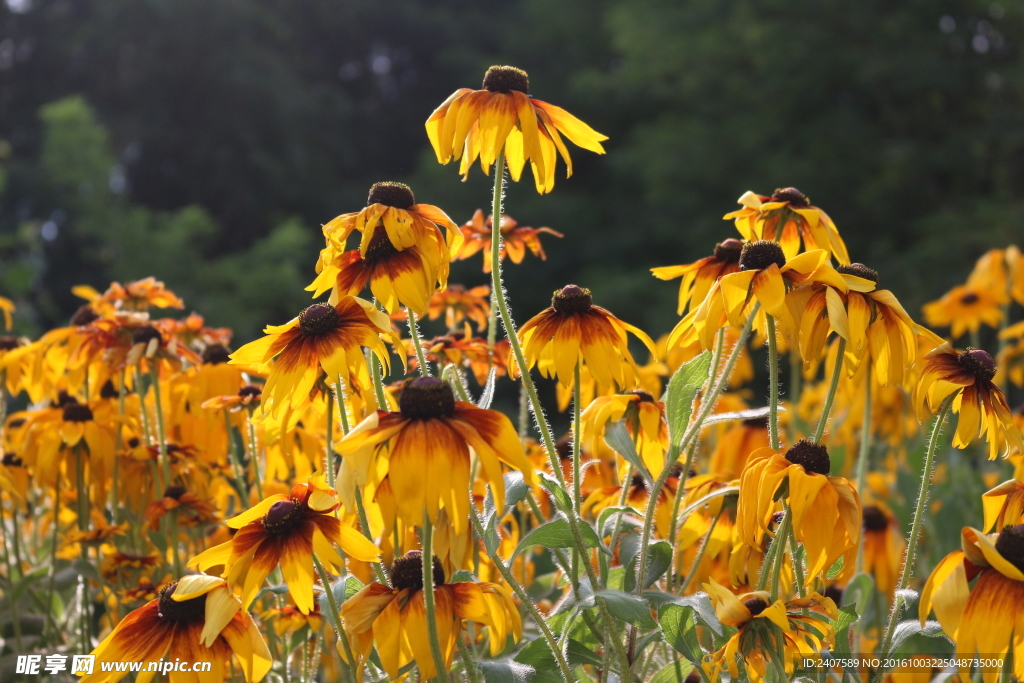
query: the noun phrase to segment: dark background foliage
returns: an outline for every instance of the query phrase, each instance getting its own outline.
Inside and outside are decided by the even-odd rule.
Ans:
[[[420,200],[441,206],[460,224],[489,201],[489,182],[476,170],[461,184],[455,166],[438,166],[422,129],[428,114],[457,87],[476,87],[489,64],[512,63],[530,72],[532,96],[563,106],[610,137],[605,158],[574,149],[575,175],[541,198],[528,181],[509,187],[508,211],[524,225],[547,225],[566,234],[565,240],[547,239],[549,260],[509,269],[509,283],[520,322],[545,306],[552,289],[571,281],[593,288],[597,302],[657,335],[674,324],[675,285],[652,279],[649,267],[694,261],[735,230],[721,219],[742,192],[794,184],[831,214],[856,259],[874,266],[912,314],[966,275],[972,260],[986,249],[1019,240],[1024,219],[1024,119],[1021,45],[1024,40],[1024,6],[1009,2],[782,0],[504,0],[74,0],[9,0],[0,9],[0,292],[20,305],[19,331],[30,333],[64,321],[77,305],[70,286],[157,276],[215,324],[235,326],[239,343],[252,338],[263,324],[284,322],[306,304],[323,222],[364,205],[368,185],[383,179],[409,182]],[[471,285],[485,282],[478,258],[454,266],[452,279]]]

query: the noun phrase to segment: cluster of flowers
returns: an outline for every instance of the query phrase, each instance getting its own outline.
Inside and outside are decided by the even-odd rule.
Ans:
[[[475,161],[496,179],[490,219],[480,210],[462,227],[398,182],[373,185],[365,208],[330,220],[309,291],[329,297],[232,352],[230,330],[207,327],[202,317],[154,318],[150,311],[185,305],[156,279],[75,291],[87,301],[68,324],[33,341],[0,336],[5,595],[17,648],[92,650],[100,662],[173,658],[214,662],[209,673],[170,672],[170,681],[259,680],[267,676],[379,681],[410,675],[449,681],[454,670],[474,681],[515,659],[568,683],[582,676],[635,681],[661,669],[661,680],[736,678],[786,680],[800,672],[804,656],[859,649],[888,657],[907,636],[903,621],[942,423],[957,414],[953,447],[985,441],[989,458],[1022,453],[1022,414],[1011,414],[1001,385],[1024,386],[1024,323],[1008,324],[1013,300],[1024,305],[1024,260],[1015,248],[987,253],[967,283],[924,309],[929,323],[976,336],[982,324],[1000,328],[1000,366],[979,347],[961,351],[913,320],[870,267],[852,261],[833,220],[795,187],[742,196],[730,219],[739,231],[697,262],[652,270],[660,280],[680,279],[677,327],[657,341],[594,303],[590,290],[573,284],[555,291],[550,307],[516,329],[502,284],[501,263],[546,256],[539,236],[558,232],[521,226],[502,212],[505,173],[518,182],[528,161],[539,193],[553,190],[558,155],[573,170],[564,140],[601,154],[604,136],[556,106],[529,97],[526,73],[511,67],[491,67],[480,90],[459,89],[426,120],[427,134],[441,164],[458,158],[464,176]],[[942,560],[923,590],[919,612],[923,629],[932,608],[960,654],[1017,652],[1013,674],[1024,678],[1024,642],[1016,635],[1024,593],[1024,484],[1023,473],[986,493],[984,530],[963,529],[964,549]],[[885,501],[920,426],[930,419],[918,500],[907,535]],[[541,407],[532,372],[557,381],[558,409],[572,408],[572,430],[558,439]],[[491,286],[448,285],[451,262],[481,253]],[[754,351],[768,346],[768,406],[750,406]],[[519,423],[489,406],[497,382],[520,383]],[[862,617],[863,587],[891,607],[873,628]],[[417,326],[425,318],[445,321],[446,334],[422,340]],[[46,622],[30,634],[19,611],[42,605]],[[629,348],[630,333],[646,346],[650,361],[638,365]],[[62,601],[61,565],[75,569],[74,591]],[[126,674],[97,668],[87,682],[116,681]],[[782,360],[791,370],[786,401],[779,390]],[[31,405],[7,415],[11,398]],[[474,402],[469,374],[483,392]],[[0,300],[10,328],[11,302]]]

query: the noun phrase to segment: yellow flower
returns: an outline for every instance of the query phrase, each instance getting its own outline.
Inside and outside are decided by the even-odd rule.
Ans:
[[[805,656],[818,654],[835,639],[834,631],[828,620],[837,618],[838,612],[833,601],[815,593],[785,602],[778,600],[770,604],[770,594],[766,591],[755,591],[737,596],[711,579],[703,586],[711,597],[718,617],[722,624],[739,629],[722,648],[705,659],[701,665],[711,680],[721,680],[726,670],[737,681],[740,674],[737,662],[737,655],[743,658],[746,676],[752,683],[758,683],[765,677],[770,662],[792,675]]]
[[[921,594],[919,613],[922,625],[933,610],[945,633],[956,642],[956,657],[972,658],[977,654],[1003,659],[1012,647],[1013,675],[1014,679],[1024,679],[1024,640],[1017,635],[1024,632],[1024,612],[1019,607],[1024,601],[1024,525],[1009,525],[996,534],[986,535],[975,529],[966,527],[962,530],[962,550],[955,551],[941,560],[929,577]],[[982,679],[987,683],[999,681],[1000,667],[982,668]]]
[[[664,417],[664,404],[642,389],[595,399],[582,413],[582,440],[592,452],[599,452],[604,442],[605,430],[610,423],[625,419],[630,433],[635,440],[637,450],[653,477],[657,477],[664,466],[665,454],[668,448],[668,432]]]
[[[252,508],[226,522],[227,527],[238,530],[230,541],[204,551],[189,562],[189,567],[197,567],[202,571],[223,565],[225,577],[230,585],[242,587],[241,601],[246,609],[252,604],[268,575],[279,565],[285,582],[297,607],[304,615],[314,610],[314,553],[326,567],[344,566],[344,561],[333,548],[334,543],[340,545],[347,555],[363,561],[376,561],[381,551],[358,531],[343,523],[332,513],[340,506],[335,491],[326,487],[321,479],[315,478],[304,484],[297,484],[288,495],[279,494],[271,495]]]
[[[561,135],[578,146],[600,154],[605,152],[600,142],[608,139],[561,108],[529,97],[529,81],[526,72],[512,66],[492,66],[485,74],[481,91],[464,88],[456,91],[432,113],[425,124],[428,137],[440,163],[447,164],[452,158],[461,159],[460,173],[466,178],[470,167],[479,158],[482,170],[486,175],[500,153],[504,151],[510,175],[518,183],[526,161],[530,162],[537,190],[541,194],[552,191],[555,181],[556,150],[565,161],[568,178],[572,173],[572,163]]]
[[[513,262],[517,264],[523,262],[527,249],[542,261],[547,259],[539,234],[546,233],[562,239],[563,234],[547,227],[536,228],[521,226],[511,216],[502,215],[500,230],[502,239],[499,254],[499,261],[503,261],[508,254]],[[493,216],[488,216],[485,223],[482,210],[477,209],[470,221],[461,226],[467,240],[458,256],[458,260],[465,260],[479,252],[483,252],[483,273],[491,273],[490,247],[492,238]]]
[[[126,675],[126,671],[106,670],[105,663],[132,661],[156,661],[165,658],[189,662],[208,662],[212,664],[211,672],[198,675],[191,672],[169,671],[170,683],[221,682],[229,671],[233,657],[237,657],[245,680],[249,683],[260,681],[270,670],[272,663],[271,655],[257,627],[222,579],[204,575],[189,575],[161,590],[158,597],[126,616],[92,653],[96,658],[94,672],[80,679],[81,683],[114,683]]]
[[[831,464],[826,447],[804,439],[796,443],[784,455],[770,448],[763,448],[752,453],[742,474],[736,523],[743,543],[755,549],[760,549],[763,537],[768,533],[779,492],[783,490],[789,502],[796,539],[804,545],[807,557],[807,584],[811,585],[814,579],[843,557],[844,565],[839,580],[852,576],[862,525],[860,500],[856,491],[845,478],[829,476]]]
[[[497,411],[481,409],[468,402],[456,401],[449,385],[433,377],[421,377],[407,382],[401,390],[398,412],[374,412],[339,441],[336,448],[342,455],[342,492],[347,508],[354,509],[355,486],[378,485],[387,478],[400,516],[409,525],[421,525],[425,509],[436,526],[443,507],[457,535],[463,535],[469,530],[470,448],[474,450],[499,508],[504,505],[503,463],[522,472],[527,483],[533,483],[533,472],[514,427],[508,417]]]
[[[343,626],[360,669],[368,657],[375,642],[381,664],[392,679],[398,680],[400,669],[415,661],[423,681],[438,675],[429,644],[424,592],[422,552],[411,551],[393,563],[391,573],[393,587],[372,582],[345,602],[341,611]],[[504,650],[508,634],[517,642],[522,636],[522,625],[520,615],[507,590],[499,584],[464,582],[448,584],[441,564],[435,556],[432,563],[437,633],[446,663],[450,666],[462,628],[462,619],[479,623],[489,628],[490,653],[492,657]],[[347,656],[340,642],[337,648],[342,657]]]
[[[983,528],[985,532],[1000,531],[1007,525],[1014,525],[1024,522],[1024,483],[1015,478],[1002,483],[983,494],[982,501],[984,512],[984,524]]]
[[[989,459],[995,459],[1001,450],[1005,455],[1010,445],[1024,452],[1024,442],[1018,429],[1013,423],[1011,414],[1004,395],[992,381],[996,372],[995,363],[989,354],[979,349],[970,349],[958,354],[948,341],[924,356],[920,380],[914,398],[919,419],[923,420],[949,396],[954,395],[952,409],[960,415],[953,441],[955,447],[963,449],[984,432],[989,445]]]
[[[864,571],[874,577],[876,586],[885,594],[891,595],[895,587],[901,566],[904,542],[900,532],[899,523],[890,510],[880,503],[863,507],[863,551]]]
[[[527,362],[527,371],[537,365],[545,377],[558,379],[563,386],[572,386],[577,363],[585,364],[598,384],[606,387],[614,383],[621,389],[633,389],[638,383],[638,370],[627,344],[627,331],[631,332],[645,344],[653,355],[657,351],[651,338],[640,329],[618,319],[604,308],[594,305],[590,290],[573,285],[569,285],[554,293],[551,306],[524,324],[517,333]],[[510,355],[510,374],[517,375],[514,357]]]
[[[698,304],[704,300],[712,286],[720,277],[740,270],[739,260],[744,244],[739,240],[731,238],[715,245],[713,255],[685,265],[651,268],[652,275],[662,280],[668,280],[682,277],[678,298],[677,314],[681,315],[693,301]]]
[[[276,415],[281,406],[296,408],[306,401],[322,370],[331,381],[339,375],[345,380],[366,366],[361,347],[371,348],[385,368],[390,368],[387,350],[379,335],[391,333],[390,322],[385,314],[379,311],[370,303],[356,297],[344,297],[335,305],[320,303],[308,307],[293,320],[281,326],[267,326],[264,331],[268,335],[243,346],[231,355],[231,363],[254,367],[260,372],[268,372],[268,378],[263,390],[261,409]]]
[[[482,285],[468,289],[461,285],[451,285],[445,290],[434,294],[429,303],[428,315],[430,320],[435,320],[444,315],[446,327],[450,330],[455,330],[462,321],[468,318],[476,323],[478,331],[482,332],[487,329],[490,309],[489,299],[490,289],[489,285]]]
[[[16,309],[14,303],[10,300],[0,296],[0,311],[3,315],[5,326],[5,330],[10,330],[13,324],[12,314]]]
[[[801,239],[806,251],[824,249],[841,264],[850,264],[846,246],[834,224],[824,211],[810,204],[809,198],[797,189],[791,187],[776,189],[770,198],[747,191],[738,201],[744,208],[725,215],[723,219],[734,219],[736,227],[746,240],[766,240],[780,242],[787,259],[799,254]]]
[[[996,290],[968,285],[957,285],[939,299],[926,304],[922,308],[927,324],[934,327],[950,327],[953,340],[959,338],[967,332],[977,333],[983,324],[994,328],[998,327],[1003,317],[1002,306],[1006,299],[1005,295]]]
[[[86,284],[72,287],[72,292],[77,296],[87,300],[96,311],[103,314],[116,310],[145,311],[152,307],[184,309],[184,302],[173,292],[165,287],[164,283],[151,277],[123,285],[117,282],[112,282],[109,288],[102,294]]]

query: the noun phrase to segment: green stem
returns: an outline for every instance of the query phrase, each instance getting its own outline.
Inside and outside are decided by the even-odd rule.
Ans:
[[[50,567],[50,573],[46,604],[46,617],[43,630],[44,634],[48,632],[50,625],[57,626],[53,616],[54,611],[53,602],[55,594],[55,580],[57,572],[56,559],[58,543],[59,512],[60,506],[60,478],[59,473],[54,484],[54,503],[53,510]]]
[[[408,326],[419,366],[420,375],[427,378],[430,374],[418,329],[415,314],[411,309],[407,308],[406,310],[408,318]]]
[[[252,410],[250,410],[247,421],[250,453],[250,459],[253,469],[254,483],[256,487],[259,498],[263,500],[262,477],[260,471],[260,462],[255,431],[255,427],[252,420]]]
[[[845,352],[847,341],[840,337],[839,340],[836,360],[827,396],[814,435],[813,440],[816,444],[821,442],[832,408],[841,376],[843,365]]]
[[[778,418],[778,404],[779,400],[778,357],[775,321],[772,315],[766,314],[767,337],[769,354],[769,426],[770,447],[777,451],[780,449]]]
[[[562,683],[575,683],[575,679],[571,672],[562,650],[559,646],[545,619],[525,590],[517,580],[496,551],[492,551],[485,546],[485,550],[503,578],[520,600],[521,604],[526,608],[537,625],[554,656],[562,678]],[[478,538],[484,538],[485,534],[482,524],[475,509],[470,509],[470,520]]]
[[[467,676],[470,683],[481,683],[480,673],[476,666],[468,649],[460,635],[457,639],[457,643]]]
[[[343,435],[347,435],[350,429],[346,408],[346,399],[343,387],[345,386],[341,375],[339,374],[336,381],[337,400],[341,427]]]
[[[326,400],[326,444],[323,463],[323,468],[326,473],[328,486],[333,489],[335,486],[335,481],[333,449],[334,393],[328,390]]]
[[[115,525],[120,523],[123,518],[123,507],[120,503],[119,487],[120,483],[120,470],[119,463],[120,455],[123,444],[123,425],[121,421],[116,424],[115,443],[115,451],[110,504]],[[126,368],[121,368],[120,383],[118,399],[118,420],[124,419],[126,394]]]
[[[346,652],[349,666],[347,668],[352,678],[352,683],[357,681],[354,670],[355,660],[347,637],[341,626],[339,619],[340,612],[334,595],[332,583],[328,574],[323,565],[315,553],[312,556],[315,567],[320,579],[328,606],[328,618]]]
[[[773,541],[773,546],[777,546],[774,556],[774,564],[771,579],[771,586],[770,591],[772,604],[779,596],[781,585],[781,575],[785,562],[785,556],[787,540],[791,530],[792,523],[790,513],[787,511]]]
[[[581,370],[581,362],[577,360],[574,370],[573,403],[572,461],[573,473],[573,504],[576,515],[580,515],[582,502],[581,487],[581,440],[582,436],[581,423]]]
[[[367,516],[362,496],[362,488],[356,485],[355,490],[355,498],[361,530],[363,534],[369,541],[373,542],[373,538],[371,534]],[[384,585],[390,586],[391,584],[388,576],[381,562],[373,562],[371,564],[378,582]]]
[[[16,639],[18,652],[23,652],[22,634],[21,627],[20,618],[18,613],[17,602],[13,594],[14,586],[14,577],[13,566],[11,562],[8,545],[5,541],[4,546],[4,559],[6,568],[8,600],[12,623]],[[17,513],[18,507],[16,498],[13,501],[14,505],[12,509],[12,527],[17,527]],[[0,489],[0,520],[2,520],[2,514],[3,501],[2,491]],[[21,572],[21,567],[19,566],[19,577]],[[6,524],[4,524],[6,533]]]
[[[449,683],[448,667],[438,636],[433,574],[433,527],[429,514],[425,508],[423,523],[421,531],[423,589],[430,647],[437,672],[437,678],[440,683]]]
[[[871,439],[872,395],[873,391],[871,361],[869,357],[867,370],[865,394],[858,458],[856,467],[855,486],[858,496],[863,497],[870,455]],[[861,573],[863,566],[863,537],[858,547],[856,566],[856,572]]]
[[[888,656],[893,636],[902,608],[902,598],[899,593],[907,588],[912,574],[919,540],[920,529],[931,483],[934,457],[942,425],[946,418],[956,393],[947,397],[941,405],[933,423],[923,465],[919,492],[900,576],[896,589],[885,632],[880,644],[879,654],[883,659]],[[883,671],[872,671],[872,681],[879,679]]]
[[[705,555],[715,528],[722,514],[720,511],[713,519],[705,536],[701,546],[693,563],[678,592],[680,595],[684,594],[686,589],[692,581]]]
[[[792,410],[790,417],[790,428],[791,442],[794,443],[799,439],[800,427],[796,409],[799,404],[802,391],[803,375],[802,359],[799,353],[798,348],[794,347],[790,354],[790,384],[789,391]]]
[[[380,364],[375,354],[371,350],[367,349],[366,354],[367,362],[370,368],[378,410],[388,410],[388,404],[385,395],[383,384]]]
[[[797,543],[794,526],[790,523],[789,531],[785,540],[789,545],[791,557],[793,558],[793,564],[798,595],[802,598],[805,597],[806,593],[803,568],[802,564],[799,560],[797,552]],[[791,514],[787,505],[786,512],[787,517]]]
[[[771,577],[775,562],[774,561],[779,549],[782,544],[776,542],[779,538],[782,532],[787,530],[789,521],[788,515],[783,518],[779,526],[768,550],[764,557],[757,584],[757,590],[764,590],[768,583],[768,579]]]
[[[158,446],[160,457],[162,470],[166,487],[172,486],[172,480],[166,438],[158,369],[156,363],[152,361],[151,370],[152,388],[154,392],[156,415]]]
[[[249,505],[249,488],[247,478],[245,476],[240,463],[234,438],[232,434],[232,426],[230,420],[230,415],[228,410],[224,410],[224,416],[225,426],[228,442],[228,453],[235,480],[239,490],[239,495],[244,497],[242,502],[244,507]]]

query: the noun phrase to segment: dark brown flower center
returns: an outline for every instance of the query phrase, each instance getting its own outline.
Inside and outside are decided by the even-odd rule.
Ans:
[[[960,303],[964,305],[973,305],[979,301],[979,297],[976,293],[970,292],[961,296]]]
[[[973,373],[978,380],[983,382],[992,380],[996,373],[996,366],[994,361],[990,354],[980,349],[969,348],[958,356],[958,361],[961,367],[969,372]]]
[[[230,352],[228,348],[221,344],[212,344],[203,349],[202,358],[204,364],[214,365],[227,363],[230,359]]]
[[[750,612],[752,616],[756,616],[762,613],[768,607],[768,603],[763,599],[759,597],[755,597],[745,601],[743,604]]]
[[[831,584],[824,590],[823,597],[832,599],[837,606],[841,605],[843,596],[843,589],[835,584]]]
[[[739,261],[744,246],[741,240],[731,238],[715,245],[714,253],[714,257],[722,261],[730,263],[735,263]]]
[[[100,397],[104,399],[111,399],[119,397],[119,392],[112,380],[108,379],[101,388]]]
[[[18,339],[12,336],[2,336],[0,339],[0,351],[10,351],[14,349],[18,348],[19,344]]]
[[[380,225],[375,228],[364,257],[367,261],[384,259],[398,253],[398,250],[391,241],[384,227]]]
[[[877,271],[868,267],[861,263],[853,263],[849,265],[838,266],[837,271],[842,274],[847,274],[869,280],[877,284],[879,280],[879,275]]]
[[[570,460],[572,457],[572,437],[571,433],[567,433],[558,439],[555,444],[555,450],[560,460]]]
[[[299,328],[306,337],[318,337],[335,330],[340,316],[334,306],[323,303],[310,305],[299,314]]]
[[[422,553],[418,551],[411,551],[393,561],[391,569],[392,584],[397,590],[408,589],[419,590],[423,588],[423,570]],[[437,557],[433,557],[433,585],[437,586],[445,584],[445,573],[442,565]]]
[[[141,344],[148,345],[151,340],[155,339],[160,340],[162,337],[161,333],[154,327],[150,325],[144,325],[135,329],[132,336],[132,345]]]
[[[262,390],[260,386],[252,384],[245,385],[239,390],[238,395],[241,398],[250,398],[254,400],[261,398]]]
[[[557,313],[568,314],[583,313],[588,311],[592,308],[593,302],[593,298],[589,289],[583,288],[576,285],[568,285],[554,293],[552,300],[552,307]]]
[[[483,79],[482,89],[492,92],[508,93],[514,91],[529,93],[529,80],[526,72],[518,68],[510,66],[492,66],[487,71]]]
[[[416,203],[414,195],[409,186],[399,182],[381,182],[373,185],[370,189],[367,201],[367,206],[378,203],[387,206],[400,209],[408,209]]]
[[[159,593],[159,602],[158,613],[159,617],[176,623],[191,624],[201,623],[205,621],[205,610],[207,594],[205,593],[195,598],[178,602],[171,598],[174,593],[178,584],[174,582],[163,588]]]
[[[1022,571],[1024,571],[1024,524],[1014,525],[1005,526],[999,534],[995,544],[996,549],[1002,557]]]
[[[645,482],[644,478],[641,474],[637,473],[632,476],[630,484],[635,489],[645,488]]]
[[[748,418],[743,420],[742,424],[747,427],[767,430],[768,426],[768,417],[762,417]]]
[[[792,206],[798,208],[806,208],[810,206],[810,201],[808,197],[795,187],[775,189],[771,197],[772,202],[786,202]]]
[[[762,270],[774,264],[780,268],[785,265],[786,258],[781,246],[775,242],[767,240],[758,240],[744,244],[739,260],[740,269],[744,271],[751,270]]]
[[[64,390],[59,390],[57,398],[53,405],[56,407],[61,408],[71,403],[78,403],[78,400],[73,396],[69,394]]]
[[[823,444],[819,444],[807,439],[803,439],[794,444],[784,455],[789,462],[802,466],[806,471],[827,476],[830,474],[831,464],[827,449]]]
[[[639,402],[645,402],[654,403],[655,401],[654,397],[648,392],[644,390],[640,389],[636,389],[625,393],[630,395],[637,396]]]
[[[888,526],[888,520],[884,512],[879,508],[875,506],[868,506],[863,508],[862,514],[863,528],[865,531],[878,532],[884,531]]]
[[[167,487],[163,495],[164,498],[171,498],[178,501],[187,491],[186,487],[179,485],[173,485],[168,487]]]
[[[83,326],[89,324],[100,318],[99,314],[88,305],[87,304],[78,308],[69,321],[71,326]]]
[[[64,405],[62,418],[64,422],[87,422],[93,420],[93,413],[89,406],[75,402]]]
[[[13,453],[5,453],[0,461],[4,466],[11,467],[20,467],[24,465],[22,459]]]
[[[265,530],[274,536],[281,537],[288,535],[294,528],[296,522],[300,516],[303,508],[299,501],[294,499],[276,502],[270,508],[262,521]]]
[[[455,398],[451,388],[447,383],[433,377],[421,377],[406,382],[399,396],[399,406],[401,414],[408,418],[419,420],[448,417],[454,413],[455,405]]]

